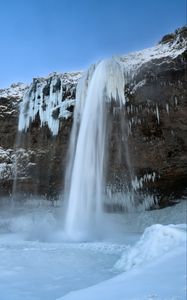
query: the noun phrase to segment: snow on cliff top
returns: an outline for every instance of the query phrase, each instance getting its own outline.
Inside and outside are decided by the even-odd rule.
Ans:
[[[187,39],[181,36],[182,29],[180,30],[176,31],[176,35],[170,40],[163,42],[164,37],[161,42],[155,46],[150,48],[147,48],[143,50],[135,52],[130,53],[119,58],[122,63],[123,63],[126,70],[129,70],[129,72],[134,72],[144,64],[152,60],[156,60],[170,57],[169,58],[173,59],[182,54],[187,48]],[[185,27],[183,30],[187,31],[187,27],[185,30]]]
[[[68,72],[62,73],[60,73],[54,72],[45,77],[40,77],[34,78],[32,84],[31,82],[31,86],[36,80],[38,84],[43,84],[47,83],[47,81],[56,77],[57,78],[61,78],[63,82],[63,84],[73,83],[77,83],[78,80],[81,76],[81,72],[74,72],[66,73]],[[11,97],[20,99],[23,98],[24,95],[27,90],[28,90],[29,86],[29,85],[19,82],[17,83],[13,83],[10,87],[2,89],[0,89],[0,98],[11,98]]]
[[[9,88],[1,89],[0,90],[0,99],[1,97],[4,98],[12,98],[10,97],[18,98],[18,99],[22,98],[25,91],[28,87],[28,85],[18,82],[20,83],[15,83],[10,86]]]
[[[33,79],[34,82],[36,80],[38,82],[44,83],[44,82],[49,80],[55,77],[57,77],[58,79],[58,77],[62,79],[64,84],[67,83],[72,82],[76,83],[81,76],[82,72],[80,71],[75,71],[71,72],[66,72],[62,73],[54,72],[49,74],[48,76],[44,77],[38,77]]]
[[[155,46],[150,48],[145,49],[140,51],[130,53],[126,55],[122,55],[117,57],[124,66],[126,70],[132,73],[136,72],[138,68],[140,68],[143,64],[153,60],[156,60],[165,58],[169,58],[173,59],[182,54],[187,48],[187,27],[184,27],[177,30],[174,34],[170,34],[162,38],[161,42]],[[64,84],[73,83],[77,83],[83,72],[70,72],[60,73],[54,72],[45,77],[40,77],[34,78],[32,84],[35,82],[43,84],[54,78],[61,78]],[[8,98],[13,97],[20,99],[22,98],[25,92],[29,87],[29,86],[21,82],[12,84],[9,88],[0,89],[0,97]]]

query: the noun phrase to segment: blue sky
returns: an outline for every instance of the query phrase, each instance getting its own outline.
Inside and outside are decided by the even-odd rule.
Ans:
[[[159,41],[162,35],[173,31],[178,27],[186,24],[186,0],[0,0],[0,87],[5,87],[16,81],[30,82],[34,76],[44,76],[54,71],[59,72],[84,69],[97,60],[115,54],[125,53],[151,46]]]

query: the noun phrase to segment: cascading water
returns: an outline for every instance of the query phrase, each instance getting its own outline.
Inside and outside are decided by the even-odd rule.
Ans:
[[[74,117],[74,122],[72,131],[70,144],[69,163],[66,175],[66,183],[65,194],[68,200],[65,227],[65,231],[70,238],[88,238],[88,235],[96,233],[102,224],[103,216],[103,198],[105,182],[105,167],[107,155],[105,150],[107,139],[107,103],[114,101],[118,102],[120,107],[125,104],[124,89],[124,77],[123,70],[119,62],[115,59],[102,61],[97,65],[91,67],[78,83],[77,92],[77,100]]]

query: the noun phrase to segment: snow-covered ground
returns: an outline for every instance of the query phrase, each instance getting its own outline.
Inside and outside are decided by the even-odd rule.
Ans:
[[[61,213],[62,209],[58,206],[52,206],[43,201],[33,201],[18,205],[11,203],[1,201],[0,218],[0,300],[53,300],[57,299],[78,300],[106,299],[111,300],[146,300],[186,300],[186,294],[185,286],[186,280],[186,225],[186,200],[181,201],[178,205],[160,210],[125,214],[108,214],[103,222],[102,234],[100,239],[87,242],[68,242],[63,239],[62,222],[63,217]]]

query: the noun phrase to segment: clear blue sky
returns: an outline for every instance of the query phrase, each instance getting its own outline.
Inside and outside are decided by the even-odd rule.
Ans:
[[[14,82],[20,81],[25,82],[30,82],[33,77],[46,75],[51,72],[56,71],[61,72],[70,70],[77,70],[87,68],[89,64],[101,58],[115,54],[125,53],[151,46],[157,42],[165,34],[173,31],[178,27],[186,24],[186,0],[0,0],[0,87],[5,87]]]

